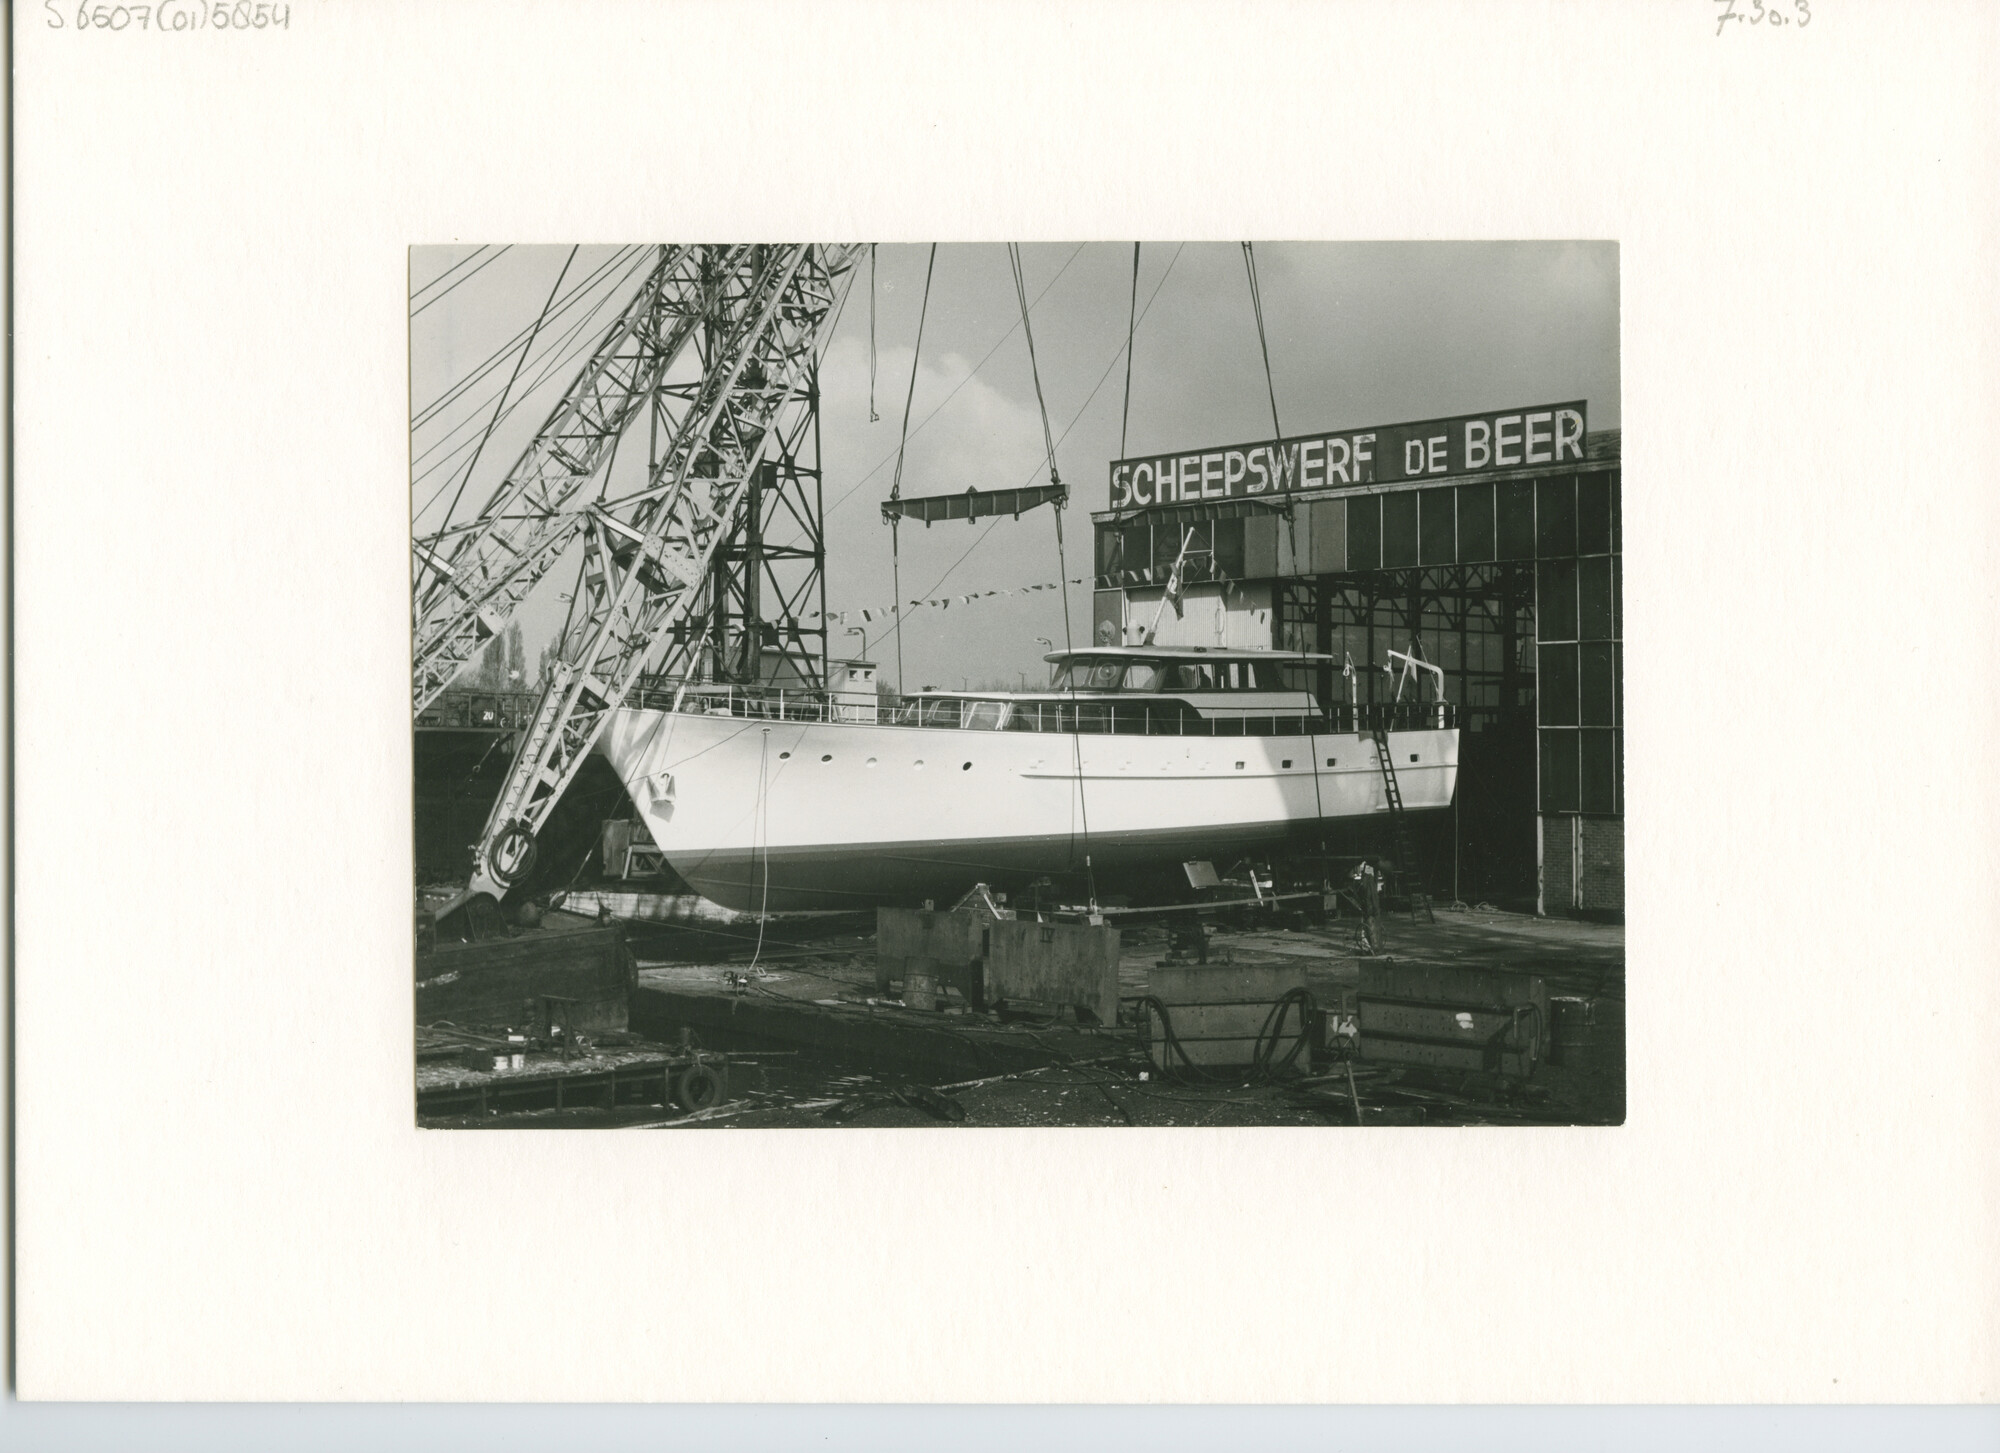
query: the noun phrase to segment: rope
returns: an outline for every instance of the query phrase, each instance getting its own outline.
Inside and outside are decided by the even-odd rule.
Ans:
[[[1073,757],[1077,773],[1077,801],[1082,831],[1086,875],[1089,886],[1089,901],[1094,912],[1098,899],[1094,871],[1083,766],[1081,760],[1081,733],[1079,729],[1071,733]],[[1066,651],[1074,651],[1067,587],[1067,572],[1060,510],[1059,505],[1054,511],[1057,545],[1063,583],[1059,591],[1062,597]],[[1075,673],[1072,668],[1065,677],[1074,712],[1075,706]]]
[[[530,402],[554,374],[582,358],[595,343],[595,337],[584,333],[611,297],[607,297],[562,335],[546,346],[539,358],[529,358],[529,366],[539,366],[536,372],[509,403],[498,394],[488,396],[504,405],[497,414],[495,423],[504,423]],[[448,450],[412,476],[412,489],[437,472],[445,471],[443,481],[412,517],[421,519],[453,485],[457,460],[480,440],[476,433],[452,444],[453,438],[468,427],[479,425],[477,412],[467,414],[446,434],[412,461],[417,464],[449,445]],[[426,538],[439,542],[455,531],[442,524]],[[483,511],[469,524],[457,526],[457,531],[476,527],[490,518]],[[505,478],[495,488],[496,495],[502,491]],[[540,518],[538,513],[513,518]],[[485,408],[484,400],[475,408]]]
[[[1129,424],[1129,415],[1133,366],[1133,347],[1136,330],[1137,312],[1136,298],[1139,275],[1140,243],[1134,242],[1131,300],[1131,311],[1129,316],[1126,355],[1127,364],[1119,457],[1125,457]]]
[[[878,360],[876,323],[877,319],[877,244],[870,244],[869,382],[869,423],[879,422],[880,417],[875,405],[875,394]]]
[[[1283,438],[1275,395],[1274,379],[1269,358],[1259,280],[1257,275],[1252,244],[1246,241],[1242,246],[1267,385],[1274,429],[1273,444]],[[1286,457],[1280,450],[1279,465],[1281,472],[1287,469]]]
[[[909,431],[912,437],[921,432],[986,365],[1019,327],[1019,323],[1013,323],[962,379]],[[869,470],[858,478],[825,508],[829,516],[863,485],[897,457],[896,451],[890,451]],[[1080,254],[1085,244],[1079,244],[1057,273],[1030,304],[1036,307]]]
[[[1008,244],[1008,252],[1030,358],[1031,372],[1044,439],[1051,486],[1061,488],[1054,441],[1039,375],[1038,362],[1031,327],[1024,274],[1018,244]],[[1079,732],[1070,734],[1077,775],[1077,806],[1082,832],[1086,873],[1093,910],[1097,901]],[[1051,502],[1059,560],[1066,651],[1073,651],[1073,632],[1067,586],[1066,554],[1062,524],[1063,500]],[[1075,696],[1074,671],[1065,676],[1073,704]]]
[[[891,518],[892,540],[892,588],[894,592],[894,617],[892,630],[896,651],[897,689],[899,699],[905,688],[901,628],[903,606],[900,588],[899,553],[899,522],[897,518]]]
[[[890,498],[900,500],[900,485],[903,473],[908,435],[909,419],[920,357],[921,343],[927,317],[928,298],[933,277],[937,245],[931,244],[918,326],[913,352],[912,367],[907,391],[905,408]]]
[[[417,315],[489,266],[512,247],[510,243],[498,249],[494,254],[479,265],[412,310],[410,316],[414,319]]]
[[[540,357],[529,361],[539,366],[536,376],[511,404],[506,404],[497,417],[502,423],[527,403],[551,376],[596,344],[594,335],[584,336],[595,318],[617,297],[619,288],[636,268],[640,259],[635,259],[633,265],[592,308],[545,349]],[[468,437],[412,477],[412,488],[433,473],[445,468],[474,441]],[[477,419],[477,414],[469,414],[444,436],[413,459],[413,464],[419,463],[449,443],[454,436]],[[537,319],[536,328],[561,316],[592,283],[587,281],[553,309]],[[422,518],[452,486],[452,477],[448,473],[442,484],[413,514],[413,519]],[[442,527],[424,537],[434,542],[443,540],[451,531]],[[455,400],[449,396],[439,401],[439,407]],[[516,343],[532,329],[515,334]],[[482,374],[491,367],[482,365]],[[497,363],[501,354],[491,361]]]
[[[496,367],[525,333],[524,328],[493,352],[464,378],[418,412],[411,422],[413,432]],[[621,248],[579,283],[571,295],[563,300],[556,312],[566,311],[580,297],[596,286],[608,273],[622,262],[642,260],[645,249]]]
[[[1122,349],[1116,352],[1106,366],[1083,405],[1072,418],[1062,435],[1057,436],[1056,442],[1058,449],[1068,436],[1077,427],[1088,408],[1100,391],[1109,374],[1115,366],[1121,353],[1127,350]],[[988,521],[986,529],[982,530],[965,552],[927,589],[921,594],[926,598],[937,590],[987,537],[996,523],[1003,517],[997,516]],[[1144,321],[1166,281],[1171,274],[1185,245],[1176,248],[1176,250],[1160,280],[1150,294],[1147,307],[1139,311],[1137,321]],[[1023,486],[1032,483],[1035,471],[1031,470],[1022,480]],[[1071,583],[1065,573],[1064,578],[1059,584]],[[1011,336],[1012,327],[1006,336]],[[1046,287],[1042,293],[1048,292]],[[1031,302],[1031,308],[1036,304]]]
[[[487,245],[481,245],[423,285],[412,289],[411,300],[413,304],[423,294],[440,285],[458,271],[472,262],[487,250]]]
[[[505,404],[531,351],[543,321],[548,318],[563,281],[579,249],[574,245],[562,268],[528,339],[500,396],[500,402],[464,471],[460,476],[457,490],[440,523],[440,528],[448,526],[483,451],[502,417]]]
[[[1031,325],[1023,271],[1018,244],[1008,244],[1008,252],[1022,317],[1022,322],[1031,364],[1031,372],[1045,444],[1051,485],[1057,487],[1061,485],[1056,458],[1055,446],[1039,376],[1038,363]]]
[[[626,279],[621,277],[611,289],[529,363],[538,369],[537,377],[505,412],[510,416],[543,381],[600,342],[595,333],[589,331],[594,320],[618,295],[618,288]],[[497,394],[491,393],[469,407],[463,417],[413,458],[413,465],[429,460],[441,451],[447,451],[414,477],[419,480],[444,467],[467,447],[469,439],[452,444],[454,438],[478,420],[478,415]],[[549,326],[577,301],[574,294],[539,316],[534,327]],[[636,260],[625,276],[637,268]],[[525,335],[516,333],[515,342]]]
[[[1128,338],[1126,346],[1114,354],[1104,369],[1084,404],[1066,427],[1063,434],[1054,441],[1058,447],[1076,427],[1101,389],[1118,360],[1119,352],[1124,352],[1129,356],[1132,334],[1135,330],[1137,321],[1143,321],[1149,313],[1165,283],[1173,271],[1184,248],[1184,243],[1181,247],[1177,247],[1160,279],[1150,293],[1146,308],[1138,310],[1137,316],[1128,330]],[[926,598],[934,593],[985,540],[991,532],[994,524],[998,524],[1000,517],[995,516],[975,538],[972,543],[953,563],[923,594]],[[1059,514],[1057,520],[1059,559],[1063,567],[1060,584],[1063,591],[1063,600],[1065,615],[1065,647],[1073,647],[1073,635],[1069,617],[1066,585],[1069,581],[1066,568],[1066,555],[1061,537],[1061,524]],[[897,531],[898,519],[892,517],[892,587],[895,593],[894,597],[899,603],[902,599],[900,588],[898,543],[899,539]],[[900,637],[898,633],[898,690],[901,691],[903,683],[902,678],[903,669],[900,648]],[[1029,304],[1030,311],[1053,285],[1054,279]],[[974,375],[992,355],[991,349],[986,357],[973,371]],[[1032,482],[1034,470],[1022,479],[1024,484]],[[1077,254],[1073,252],[1064,266],[1066,270]],[[1006,336],[1010,336],[1013,330],[1011,327],[999,342],[1004,344]],[[938,410],[934,409],[927,417],[926,421],[935,416]],[[966,380],[961,380],[959,387],[969,380],[972,375],[968,375]],[[849,493],[862,482],[858,481],[856,486],[850,488]],[[866,636],[864,632],[864,651],[866,648]],[[1086,814],[1085,830],[1087,835],[1087,812]],[[900,614],[896,624],[900,627]],[[1001,345],[996,342],[995,351]],[[1081,773],[1079,759],[1079,778]],[[886,457],[883,464],[889,461]],[[1087,862],[1087,870],[1091,865]]]
[[[930,249],[918,328],[913,349],[912,364],[890,497],[893,501],[900,498],[900,487],[905,461],[909,429],[909,421],[920,358],[922,336],[927,318],[928,298],[934,273],[937,245],[933,243]],[[897,602],[894,629],[897,658],[897,689],[900,697],[905,687],[901,632],[902,610],[899,577],[899,532],[896,519],[892,517],[892,573]]]
[[[756,970],[761,955],[768,918],[769,860],[768,802],[768,752],[770,727],[763,728],[756,810],[753,819],[753,848],[757,834],[756,828],[761,822],[763,842],[763,874],[757,937],[752,957],[745,971],[746,975]]]

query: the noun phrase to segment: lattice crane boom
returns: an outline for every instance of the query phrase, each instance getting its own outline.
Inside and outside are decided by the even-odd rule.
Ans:
[[[572,541],[581,518],[573,506],[607,467],[617,441],[692,338],[700,315],[677,296],[694,283],[701,249],[685,246],[661,248],[661,257],[474,521],[413,542],[414,707],[420,715],[480,653]]]
[[[860,247],[761,246],[671,248],[472,529],[450,551],[419,545],[417,564],[417,704],[420,711],[477,652],[563,551],[581,542],[580,584],[549,680],[477,846],[470,892],[502,897],[532,866],[535,839],[616,709],[645,671],[690,667],[690,614],[697,610],[718,550],[742,519],[754,474],[780,443],[786,419],[813,402],[818,348],[851,278]],[[648,402],[669,427],[638,490],[610,497],[610,445]],[[675,365],[693,344],[697,376],[677,381]],[[596,499],[583,498],[601,468],[608,474]]]

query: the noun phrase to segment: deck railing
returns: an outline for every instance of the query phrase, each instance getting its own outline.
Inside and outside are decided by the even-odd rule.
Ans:
[[[1159,736],[1259,737],[1366,733],[1377,729],[1398,731],[1448,729],[1455,723],[1455,709],[1448,704],[1392,703],[1336,706],[1331,713],[1275,713],[1218,708],[1219,714],[1206,716],[1178,701],[1137,703],[1050,701],[1015,703],[1008,730]]]
[[[684,688],[676,684],[641,682],[629,693],[626,704],[636,708],[734,716],[743,718],[808,722],[877,722],[882,715],[871,694],[864,702],[829,701],[823,693],[802,689],[729,685],[691,685]]]
[[[1447,703],[1335,704],[1329,712],[1279,713],[1234,709],[1218,699],[1207,716],[1181,700],[1132,702],[1057,698],[1013,702],[1010,714],[994,699],[917,698],[893,706],[825,699],[821,694],[801,690],[732,686],[640,686],[627,701],[633,706],[748,719],[961,729],[1160,736],[1257,737],[1447,729],[1456,724],[1456,708]]]

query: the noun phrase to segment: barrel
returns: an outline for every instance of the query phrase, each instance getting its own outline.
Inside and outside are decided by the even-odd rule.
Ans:
[[[1551,1064],[1572,1069],[1590,1070],[1598,1067],[1600,1034],[1594,1000],[1575,996],[1557,996],[1550,1001],[1552,1019],[1548,1059]]]

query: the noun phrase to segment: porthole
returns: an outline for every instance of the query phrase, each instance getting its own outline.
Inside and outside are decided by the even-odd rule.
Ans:
[[[865,765],[871,769],[877,765],[877,758],[873,757],[866,758]]]
[[[824,763],[831,762],[832,758],[831,754],[823,754],[820,760]]]
[[[968,761],[962,764],[961,771],[969,771],[973,764]]]
[[[925,765],[924,759],[916,759],[914,763],[914,770],[922,770]]]
[[[788,751],[782,751],[779,755],[781,760],[789,759],[792,754]]]

